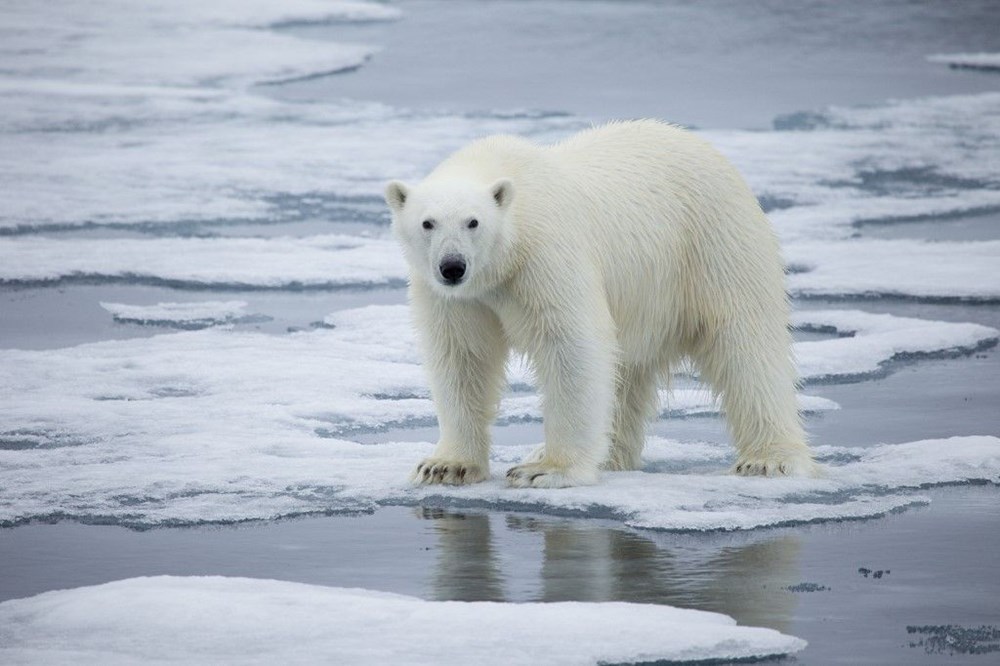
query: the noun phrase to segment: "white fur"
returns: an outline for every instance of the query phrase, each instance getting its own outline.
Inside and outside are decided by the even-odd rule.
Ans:
[[[411,268],[410,298],[439,415],[441,438],[433,457],[421,463],[413,475],[416,483],[472,483],[488,475],[489,432],[504,383],[504,366],[510,347],[526,353],[537,371],[544,402],[545,446],[507,474],[512,486],[556,487],[597,482],[599,469],[638,469],[647,421],[655,411],[656,386],[682,358],[689,357],[720,397],[738,453],[736,474],[801,475],[816,472],[797,413],[783,268],[777,240],[757,201],[733,166],[704,141],[676,127],[649,120],[612,124],[583,132],[547,148],[515,137],[497,136],[477,141],[449,157],[416,187],[393,182],[385,189],[395,229]],[[463,257],[468,267],[460,285],[447,284],[438,269],[444,257]]]

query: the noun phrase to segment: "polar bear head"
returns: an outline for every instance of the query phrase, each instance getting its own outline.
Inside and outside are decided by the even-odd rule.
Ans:
[[[413,278],[424,278],[438,293],[452,297],[470,297],[483,292],[498,281],[503,276],[514,238],[514,226],[509,219],[514,192],[513,183],[507,178],[488,183],[449,179],[427,181],[415,186],[408,186],[398,181],[387,183],[385,197],[393,215],[393,231],[403,247]]]

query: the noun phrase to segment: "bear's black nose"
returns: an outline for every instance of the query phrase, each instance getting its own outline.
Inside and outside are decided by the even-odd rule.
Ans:
[[[439,268],[440,273],[446,284],[454,285],[459,283],[465,275],[466,269],[466,262],[462,257],[455,255],[447,255],[441,262]]]

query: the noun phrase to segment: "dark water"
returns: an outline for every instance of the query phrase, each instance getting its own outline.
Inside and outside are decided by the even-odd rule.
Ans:
[[[999,663],[1000,651],[987,652],[1000,621],[1000,494],[994,486],[931,488],[931,505],[875,520],[732,533],[666,534],[627,529],[612,523],[497,512],[452,513],[433,508],[384,508],[372,515],[291,520],[237,526],[133,531],[114,526],[33,524],[0,531],[0,600],[135,576],[160,574],[249,576],[392,591],[433,599],[558,600],[624,600],[727,612],[742,624],[767,626],[810,640],[810,647],[789,661],[806,664],[861,663],[896,664]],[[927,53],[1000,50],[997,2],[799,2],[599,3],[505,2],[401,2],[407,16],[397,23],[283,28],[315,37],[383,44],[385,49],[357,72],[268,91],[291,98],[354,97],[413,107],[472,111],[519,107],[572,112],[591,118],[652,115],[699,126],[764,128],[776,115],[828,104],[876,103],[894,97],[997,90],[1000,77],[951,70],[922,60]],[[864,446],[964,434],[1000,434],[1000,354],[994,349],[964,357],[894,362],[882,377],[858,383],[806,387],[808,391],[837,401],[843,409],[807,419],[815,443]],[[91,341],[169,333],[170,329],[115,323],[98,302],[149,303],[190,300],[242,300],[271,320],[244,325],[278,335],[313,323],[334,310],[372,303],[403,302],[403,291],[213,292],[123,283],[0,288],[0,345],[7,348],[54,348]],[[941,305],[899,300],[796,302],[798,308],[839,307],[1000,327],[1000,305]],[[1000,219],[994,215],[858,228],[862,236],[943,240],[997,239]],[[679,439],[727,439],[718,417],[660,420],[652,431]],[[205,229],[189,232],[264,235],[350,231],[318,222]],[[503,441],[539,440],[537,424],[497,429]],[[436,438],[434,429],[368,435],[371,441]],[[91,230],[73,234],[119,236],[142,232]]]
[[[742,624],[769,627],[807,639],[811,646],[792,661],[808,664],[844,663],[937,664],[947,657],[975,663],[995,663],[996,655],[968,656],[968,650],[988,649],[991,640],[972,640],[939,653],[906,631],[908,627],[996,627],[1000,580],[995,571],[1000,544],[997,517],[1000,501],[993,486],[932,489],[930,506],[871,521],[837,523],[739,533],[665,534],[631,530],[609,523],[520,514],[453,512],[431,508],[385,508],[370,516],[299,519],[241,526],[131,531],[121,527],[71,524],[33,525],[0,531],[0,600],[142,575],[219,575],[257,577],[397,592],[438,600],[550,601],[572,600],[658,603],[726,613]]]
[[[884,0],[799,1],[761,0],[566,2],[546,0],[491,0],[472,2],[413,0],[398,3],[407,16],[397,23],[290,28],[302,35],[384,45],[384,49],[362,68],[344,76],[287,86],[279,93],[294,98],[348,97],[419,109],[447,109],[461,112],[524,109],[569,112],[593,119],[656,117],[691,126],[735,128],[768,127],[776,115],[830,105],[878,104],[888,99],[996,90],[996,83],[987,75],[925,62],[928,53],[1000,51],[1000,6],[993,0],[932,1]]]

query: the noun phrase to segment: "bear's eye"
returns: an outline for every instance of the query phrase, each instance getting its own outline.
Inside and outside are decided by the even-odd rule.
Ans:
[[[473,229],[477,227],[479,223],[477,219],[472,219],[468,222],[467,226],[469,229]]]
[[[423,229],[428,230],[430,230],[434,228],[434,222],[428,219],[423,221],[422,224]]]

